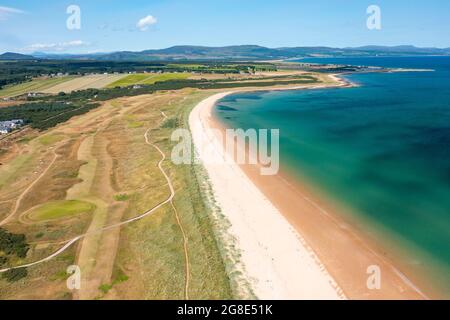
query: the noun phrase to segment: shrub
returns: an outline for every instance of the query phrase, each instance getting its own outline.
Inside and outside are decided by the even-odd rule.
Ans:
[[[129,195],[125,194],[118,194],[114,196],[114,199],[117,201],[127,201],[129,199]]]
[[[9,282],[15,282],[21,279],[26,277],[28,273],[26,268],[18,268],[16,269],[11,269],[3,273],[3,278],[4,278]]]

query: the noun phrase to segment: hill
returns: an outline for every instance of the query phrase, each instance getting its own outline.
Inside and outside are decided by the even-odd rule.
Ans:
[[[6,53],[0,56],[0,60],[28,60],[37,58],[50,59],[109,61],[144,61],[211,60],[262,60],[293,59],[297,58],[323,56],[327,57],[350,56],[396,56],[419,55],[450,55],[450,48],[421,48],[409,45],[393,46],[370,46],[338,48],[320,46],[314,47],[291,47],[271,48],[255,45],[244,45],[217,47],[197,46],[184,45],[162,49],[146,50],[137,52],[129,51],[120,51],[109,53],[83,54],[57,54],[35,53],[34,56],[11,53]]]
[[[0,55],[0,60],[36,60],[36,58],[30,55],[26,55],[17,53],[9,52],[7,52]]]
[[[296,47],[270,48],[254,45],[243,45],[239,46],[212,47],[198,46],[176,46],[164,49],[154,50],[146,50],[139,52],[133,52],[125,51],[95,56],[97,60],[262,60],[287,59],[316,56],[366,56],[381,55],[388,56],[411,55],[450,55],[450,48],[445,49],[433,48],[419,48],[412,46],[397,46],[393,47],[377,46],[372,46],[349,48],[315,47]]]

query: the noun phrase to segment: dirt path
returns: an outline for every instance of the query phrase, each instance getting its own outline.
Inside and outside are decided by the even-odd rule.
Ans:
[[[190,268],[188,250],[188,240],[185,232],[180,220],[177,209],[174,205],[172,199],[170,202],[176,217],[177,223],[179,227],[183,237],[183,241],[185,260],[185,299],[189,301],[189,290],[190,272]],[[162,115],[165,121],[168,119],[167,115],[163,112],[161,112]],[[170,104],[171,100],[169,103]]]
[[[183,236],[183,240],[185,259],[185,299],[189,301],[189,292],[190,272],[189,258],[188,251],[188,240],[185,232],[180,221],[178,213],[175,206],[174,207],[173,201],[171,201],[171,205],[174,211],[177,222],[178,225],[181,231]]]

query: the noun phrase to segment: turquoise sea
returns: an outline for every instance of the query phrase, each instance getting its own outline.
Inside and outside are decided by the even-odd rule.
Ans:
[[[427,274],[433,282],[450,296],[450,57],[374,57],[361,58],[308,59],[309,62],[424,69],[433,69],[433,72],[372,73],[345,75],[347,79],[360,85],[354,88],[309,90],[271,91],[234,94],[223,99],[216,105],[215,114],[226,126],[234,128],[280,128],[280,159],[282,169],[291,175],[308,183],[347,208],[349,217],[363,222],[360,228],[376,237],[387,247],[403,248],[402,255],[403,262],[412,266]]]

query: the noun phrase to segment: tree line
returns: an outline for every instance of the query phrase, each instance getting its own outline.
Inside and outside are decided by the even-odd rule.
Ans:
[[[0,228],[0,268],[7,266],[10,259],[16,257],[21,259],[25,258],[29,249],[29,245],[26,241],[25,235],[21,234],[14,234],[9,232],[2,228]],[[2,276],[4,278],[8,281],[16,281],[26,276],[27,272],[26,268],[19,268],[15,269],[12,269],[3,273]]]

